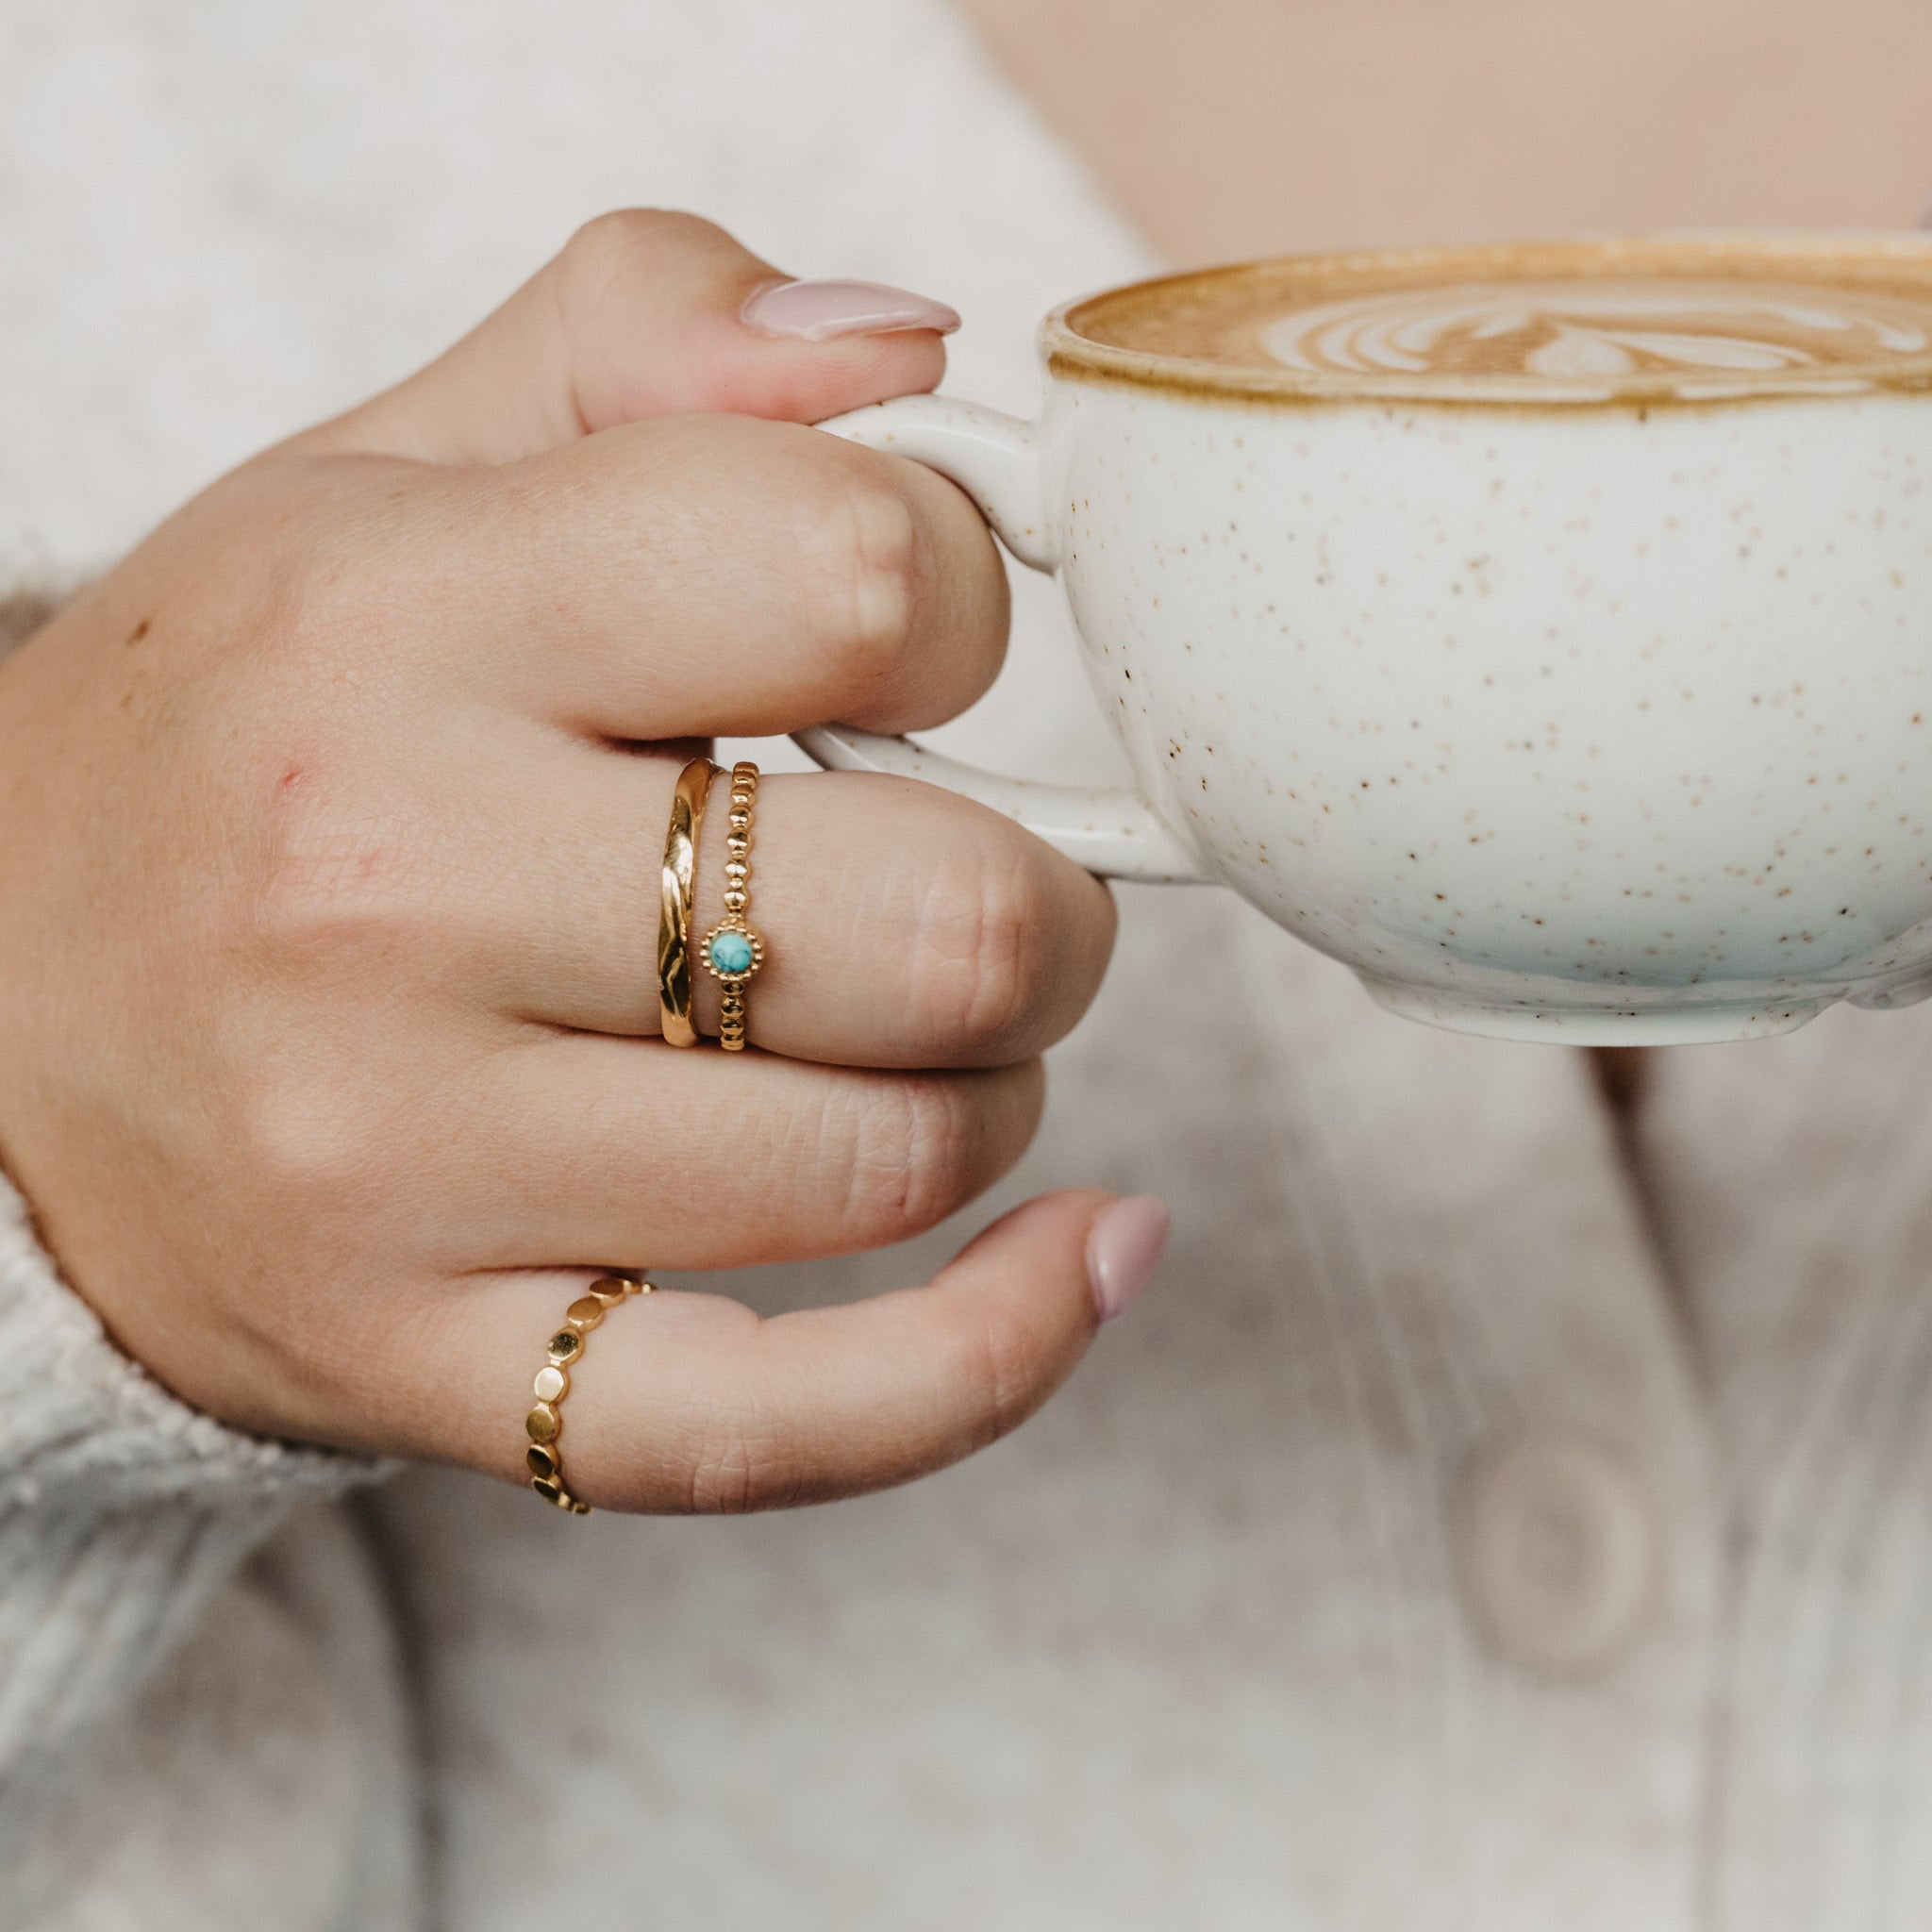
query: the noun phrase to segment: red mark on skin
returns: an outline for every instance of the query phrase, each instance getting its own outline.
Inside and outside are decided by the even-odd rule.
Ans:
[[[306,774],[302,767],[298,765],[291,765],[278,782],[277,791],[282,795],[291,795],[302,789]]]

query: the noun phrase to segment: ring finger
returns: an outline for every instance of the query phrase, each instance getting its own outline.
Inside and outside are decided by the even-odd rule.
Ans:
[[[1111,895],[1081,870],[998,814],[934,787],[870,774],[774,775],[760,785],[753,832],[750,921],[770,949],[749,996],[752,1042],[790,1058],[857,1067],[974,1067],[1015,1063],[1033,1057],[1071,1028],[1092,997],[1110,954],[1115,922]],[[663,835],[678,762],[586,751],[580,783],[558,808],[575,813],[575,835],[559,842],[563,861],[503,875],[503,903],[491,925],[504,1007],[517,1016],[590,1032],[643,1036],[659,1031],[655,958]],[[719,779],[706,818],[698,858],[694,932],[704,933],[723,913],[726,785]],[[698,973],[696,1017],[701,1033],[716,1034],[720,990]]]

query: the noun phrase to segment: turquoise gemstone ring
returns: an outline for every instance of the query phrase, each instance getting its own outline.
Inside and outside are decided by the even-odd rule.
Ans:
[[[732,928],[719,928],[709,936],[708,960],[712,971],[722,976],[743,977],[753,971],[756,963],[756,951],[750,932]]]
[[[756,974],[764,962],[763,940],[740,916],[728,916],[707,934],[702,943],[701,958],[707,970],[724,986],[741,986]]]
[[[758,766],[742,760],[732,769],[724,917],[703,937],[698,955],[706,970],[719,982],[723,992],[719,1042],[727,1051],[741,1051],[746,1042],[745,989],[766,961],[763,939],[748,923],[751,835],[758,778]]]

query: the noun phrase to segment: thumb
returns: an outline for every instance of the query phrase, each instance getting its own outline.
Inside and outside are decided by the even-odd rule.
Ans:
[[[955,1462],[1017,1426],[1059,1386],[1087,1349],[1100,1322],[1130,1306],[1156,1265],[1168,1225],[1161,1203],[1075,1190],[1033,1200],[989,1227],[926,1286],[765,1319],[726,1297],[670,1290],[637,1298],[604,1321],[570,1374],[553,1442],[569,1490],[595,1506],[651,1512],[735,1512],[831,1499],[901,1483]],[[398,1354],[435,1380],[386,1412],[416,1415],[435,1439],[388,1447],[462,1461],[526,1482],[525,1423],[547,1333],[580,1289],[551,1275],[474,1284],[431,1349]]]
[[[959,325],[957,312],[928,298],[870,283],[793,281],[712,224],[686,213],[629,209],[597,218],[575,232],[562,251],[484,323],[424,370],[358,408],[296,441],[299,447],[386,454],[441,463],[510,462],[617,425],[666,413],[729,412],[807,424],[887,397],[932,389],[944,372],[942,336]]]

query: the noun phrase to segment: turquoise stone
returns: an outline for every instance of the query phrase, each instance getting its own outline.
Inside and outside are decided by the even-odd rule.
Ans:
[[[709,942],[710,962],[720,974],[740,974],[749,972],[754,962],[754,950],[750,938],[744,933],[735,930],[726,930],[713,935]]]

